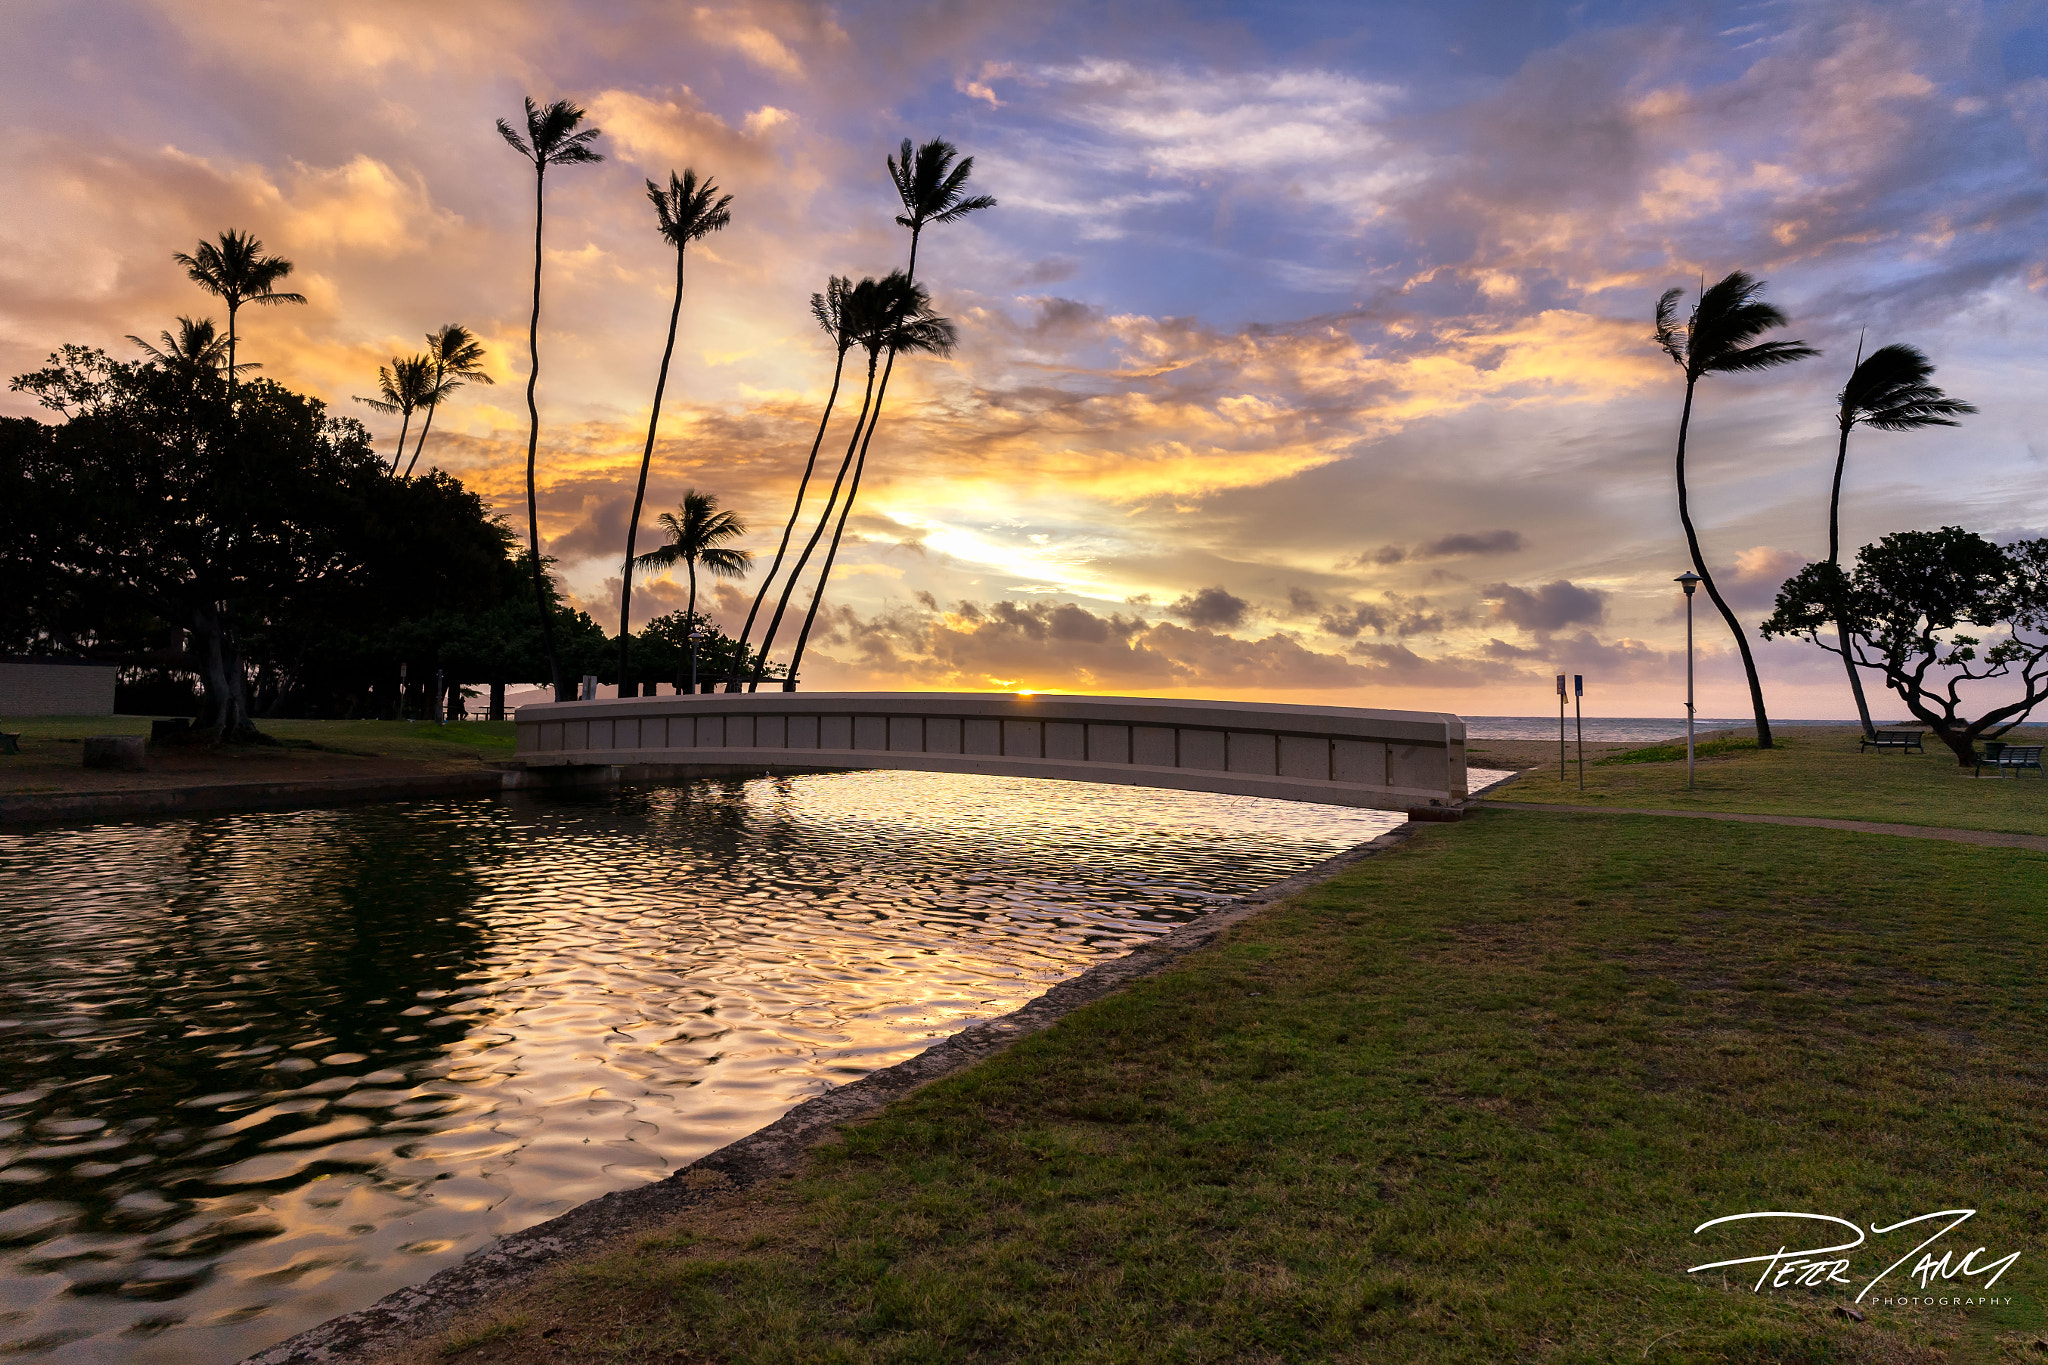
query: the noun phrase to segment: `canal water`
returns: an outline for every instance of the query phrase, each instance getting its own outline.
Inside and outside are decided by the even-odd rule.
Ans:
[[[1004,1013],[1098,960],[1391,828],[1398,816],[1257,799],[1001,778],[874,772],[27,830],[0,833],[0,1232],[0,1354],[10,1359],[219,1365],[422,1278],[500,1237],[606,1192],[659,1178],[829,1088],[909,1056],[972,1021]]]

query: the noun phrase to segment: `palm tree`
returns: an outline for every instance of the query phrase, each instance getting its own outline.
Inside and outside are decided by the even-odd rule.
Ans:
[[[497,130],[507,143],[529,161],[536,173],[536,220],[532,310],[529,331],[529,379],[526,395],[530,424],[526,477],[530,552],[545,649],[557,701],[568,700],[555,642],[538,540],[537,496],[535,475],[538,429],[536,390],[538,375],[538,331],[542,278],[545,171],[551,166],[601,162],[603,157],[587,145],[601,133],[597,128],[577,130],[586,112],[563,99],[540,109],[529,96],[524,101],[526,132],[525,139],[503,118],[496,121]]]
[[[1742,627],[1715,584],[1704,559],[1690,514],[1685,469],[1686,446],[1696,385],[1707,374],[1758,371],[1820,354],[1799,341],[1754,341],[1764,332],[1787,324],[1782,311],[1760,300],[1764,283],[1737,269],[1710,288],[1704,288],[1687,321],[1679,323],[1676,309],[1684,291],[1674,288],[1662,294],[1655,311],[1655,340],[1685,373],[1685,395],[1677,444],[1676,471],[1679,511],[1694,568],[1735,639],[1745,669],[1752,700],[1759,748],[1774,746],[1755,662]]]
[[[909,282],[908,275],[892,275],[883,282],[885,325],[880,334],[864,342],[870,347],[870,371],[872,375],[875,350],[886,348],[892,360],[899,353],[949,355],[957,337],[950,321],[932,314],[926,292]],[[868,446],[880,416],[880,394],[878,390],[874,414],[870,416],[837,525],[787,671],[792,687],[836,558],[836,554],[861,483]],[[825,515],[828,520],[832,511],[828,503]]]
[[[825,292],[812,294],[811,309],[822,330],[833,337],[836,352],[834,373],[828,397],[788,519],[768,571],[761,582],[737,642],[735,658],[743,662],[753,626],[770,587],[782,565],[801,511],[842,380],[845,358],[855,339],[847,314],[847,299],[854,286],[845,277],[831,276]],[[741,690],[737,669],[725,688],[729,693]]]
[[[715,576],[735,578],[744,576],[752,564],[752,554],[723,544],[746,534],[746,527],[733,512],[720,510],[714,496],[687,489],[679,509],[680,515],[664,511],[658,519],[670,539],[668,544],[638,557],[635,563],[646,568],[670,568],[681,562],[688,571],[688,595],[685,618],[692,632],[691,693],[697,692],[695,637],[698,625],[695,609],[698,565]]]
[[[674,294],[665,347],[661,361],[632,513],[629,520],[622,581],[618,677],[620,697],[631,695],[628,654],[630,641],[629,618],[637,529],[643,503],[668,372],[674,348],[684,290],[684,263],[688,244],[728,225],[731,194],[720,196],[716,184],[707,176],[700,186],[694,169],[686,168],[680,179],[672,172],[666,191],[650,180],[646,182],[647,196],[657,209],[658,231],[676,250],[676,273]]]
[[[308,302],[302,294],[276,291],[276,283],[294,271],[293,262],[280,257],[262,255],[263,243],[252,236],[233,229],[221,232],[217,243],[201,241],[194,254],[174,253],[172,258],[186,268],[189,277],[204,289],[224,300],[228,310],[227,369],[229,388],[232,395],[237,369],[237,317],[240,306],[251,303],[265,305]]]
[[[1839,442],[1829,508],[1829,564],[1839,566],[1839,510],[1849,437],[1853,427],[1859,424],[1886,431],[1911,431],[1935,425],[1956,426],[1952,418],[1977,412],[1973,404],[1949,398],[1942,389],[1927,382],[1935,369],[1924,353],[1913,346],[1895,343],[1881,347],[1864,359],[1859,341],[1858,360],[1838,401]],[[1843,640],[1844,663],[1866,737],[1875,732],[1857,670]]]
[[[949,223],[996,204],[994,196],[965,194],[974,163],[972,156],[958,159],[957,147],[937,137],[918,147],[904,138],[897,155],[886,158],[888,171],[905,210],[895,221],[911,231],[908,267],[883,281],[891,287],[899,279],[903,290],[914,289],[916,261],[922,231],[929,225]],[[864,435],[858,421],[849,449],[849,460],[858,445],[861,465],[887,393],[896,352],[892,346],[883,364],[879,384],[875,384],[872,353],[868,399],[864,399],[861,420],[868,425]],[[905,328],[915,320],[933,320],[920,292],[919,314],[903,313],[882,328],[891,334],[906,337],[914,334]],[[833,513],[830,501],[805,553],[806,559]],[[762,646],[763,662],[783,610],[780,604]],[[821,578],[806,620],[805,638],[825,586]],[[793,666],[784,687],[792,690],[796,676]],[[785,605],[801,559],[782,597]],[[757,666],[750,687],[757,686],[763,671]],[[851,492],[841,518],[841,527],[851,507]],[[946,324],[948,350],[951,344],[951,324]],[[843,461],[840,476],[843,480],[847,466]]]
[[[220,378],[227,365],[227,338],[219,333],[211,317],[197,320],[180,315],[178,333],[160,332],[161,349],[131,334],[127,338],[145,353],[150,361],[176,376],[190,390]],[[261,367],[257,362],[244,362],[235,368],[242,370]]]
[[[911,230],[911,247],[906,277],[914,281],[919,238],[926,225],[954,222],[972,212],[996,206],[996,200],[989,195],[966,196],[964,190],[975,160],[970,156],[953,165],[958,150],[944,139],[933,139],[914,149],[910,139],[902,140],[899,159],[888,157],[888,169],[906,210],[895,221]]]
[[[394,454],[391,472],[395,475],[401,458],[411,415],[427,403],[433,386],[432,359],[425,354],[411,357],[395,357],[389,367],[380,367],[378,375],[381,398],[368,398],[357,396],[355,400],[378,412],[402,414],[402,423]]]
[[[495,382],[483,368],[484,347],[466,327],[452,323],[426,335],[433,368],[432,381],[423,399],[427,416],[405,474],[410,477],[416,466],[439,404],[470,381],[493,386]]]

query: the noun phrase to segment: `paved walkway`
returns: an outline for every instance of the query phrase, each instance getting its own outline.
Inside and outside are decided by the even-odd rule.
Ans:
[[[1863,833],[1938,840],[1987,846],[2020,848],[2048,852],[2048,836],[1813,817],[1679,810],[1571,805],[1483,799],[1473,803],[1482,809],[1561,812],[1615,815],[1644,815],[1825,828]]]

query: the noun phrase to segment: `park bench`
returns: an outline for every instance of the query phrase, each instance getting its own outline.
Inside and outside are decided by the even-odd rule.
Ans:
[[[1875,748],[1879,750],[1894,749],[1904,752],[1924,752],[1921,732],[1912,730],[1877,730],[1859,742],[1859,753],[1869,748]]]
[[[2043,746],[2019,746],[2000,744],[1987,744],[1985,753],[1979,758],[1975,771],[1979,773],[1987,766],[1997,773],[2012,772],[2016,778],[2026,769],[2043,773],[2044,778],[2048,778],[2048,769],[2044,769],[2042,760]]]

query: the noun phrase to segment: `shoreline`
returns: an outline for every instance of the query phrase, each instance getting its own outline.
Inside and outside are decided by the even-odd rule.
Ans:
[[[797,1105],[776,1120],[652,1182],[599,1196],[553,1218],[515,1233],[418,1283],[393,1292],[362,1309],[342,1314],[245,1357],[238,1365],[321,1365],[364,1360],[438,1330],[497,1296],[526,1285],[556,1265],[609,1242],[651,1230],[674,1216],[720,1197],[793,1173],[810,1149],[923,1086],[967,1069],[1058,1022],[1071,1013],[1173,965],[1260,911],[1407,840],[1418,828],[1412,820],[1244,897],[1240,897],[1150,942],[1062,981],[1008,1014],[970,1025],[917,1054]]]
[[[50,823],[87,823],[244,810],[291,809],[361,804],[386,800],[495,794],[505,789],[504,773],[494,769],[477,772],[443,772],[270,782],[223,783],[93,792],[0,794],[0,827]]]

